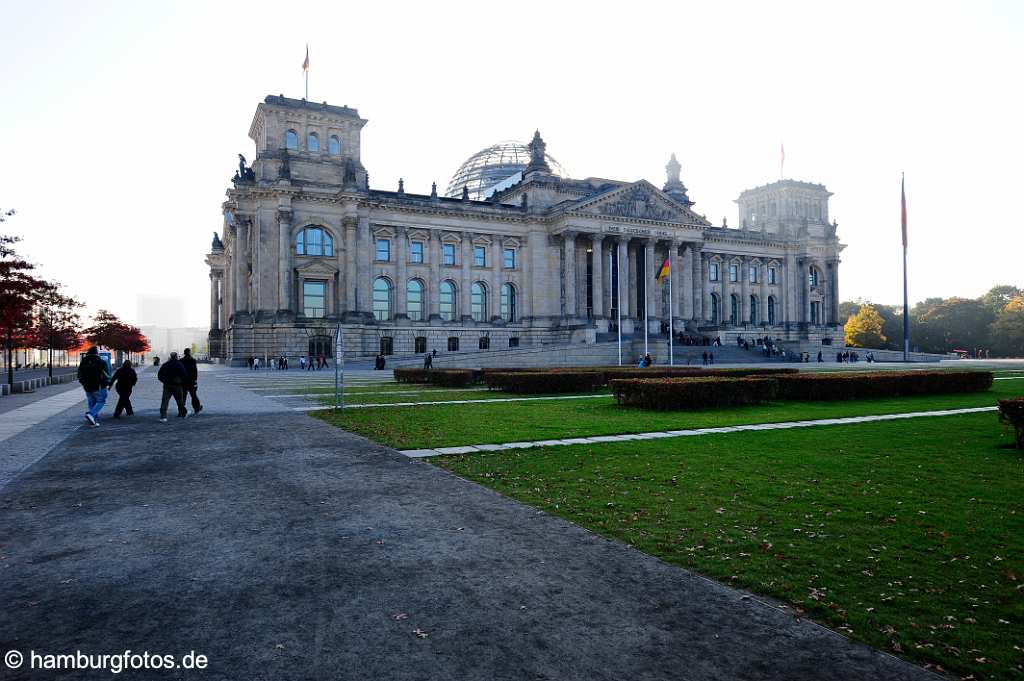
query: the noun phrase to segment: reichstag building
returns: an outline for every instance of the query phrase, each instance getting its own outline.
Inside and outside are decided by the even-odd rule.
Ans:
[[[549,344],[611,342],[621,332],[627,339],[642,334],[645,319],[651,336],[662,334],[671,315],[677,331],[729,340],[767,335],[788,341],[841,341],[841,322],[837,317],[840,243],[828,214],[829,193],[823,185],[784,179],[740,193],[738,226],[713,225],[695,210],[673,154],[661,189],[646,180],[572,179],[549,154],[539,131],[529,144],[503,142],[473,155],[457,170],[445,192],[407,193],[401,181],[391,191],[371,187],[361,159],[361,131],[366,122],[355,109],[270,95],[258,105],[248,133],[257,148],[250,166],[242,156],[224,205],[224,224],[206,259],[210,269],[210,355],[238,365],[251,356],[331,355],[334,330],[341,324],[346,355],[493,350]],[[655,282],[655,272],[666,258],[670,261],[672,296],[669,303],[669,276]]]

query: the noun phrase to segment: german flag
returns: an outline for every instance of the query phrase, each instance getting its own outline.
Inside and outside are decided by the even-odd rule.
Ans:
[[[669,276],[670,272],[670,262],[668,258],[666,258],[659,269],[657,273],[655,278],[656,282],[661,282],[665,277]]]

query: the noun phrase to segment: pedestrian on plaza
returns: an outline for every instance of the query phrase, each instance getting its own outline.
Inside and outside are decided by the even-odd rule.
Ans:
[[[435,357],[436,357],[438,353],[435,347],[432,351],[432,356]]]
[[[86,354],[82,359],[78,369],[77,378],[86,393],[88,408],[84,419],[96,428],[100,425],[98,417],[107,399],[107,388],[110,383],[110,375],[107,370],[106,363],[99,357],[97,347],[93,346],[89,348]]]
[[[159,356],[154,356],[153,365],[155,367],[160,365],[160,360]]]
[[[709,363],[710,365],[714,365],[714,354],[709,352],[708,355]]]
[[[432,369],[432,361],[433,357],[430,353],[426,353],[424,357],[424,369]]]
[[[194,416],[201,412],[203,408],[197,394],[197,387],[198,373],[196,361],[192,356],[189,348],[185,348],[183,357],[180,361],[186,372],[187,380],[183,385],[183,402],[187,397],[191,397],[191,402]]]
[[[183,387],[189,381],[185,368],[179,360],[176,352],[172,352],[168,361],[164,363],[158,373],[157,379],[163,384],[163,388],[160,407],[160,422],[167,423],[167,411],[169,400],[173,397],[178,409],[178,418],[187,418],[187,411],[185,407]]]
[[[824,362],[823,355],[821,351],[820,350],[817,354],[817,362],[820,363]]]
[[[702,357],[703,365],[708,365],[708,351],[707,353],[706,351],[702,353]]]
[[[137,382],[137,374],[129,360],[125,360],[122,365],[113,375],[111,382],[115,389],[118,395],[118,401],[115,407],[113,418],[118,419],[123,410],[129,416],[133,416],[134,412],[130,399],[133,389]]]

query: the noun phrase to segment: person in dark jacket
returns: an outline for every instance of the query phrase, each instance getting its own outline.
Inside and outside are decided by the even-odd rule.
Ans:
[[[86,393],[88,408],[84,418],[96,428],[100,425],[98,417],[107,399],[107,388],[110,383],[110,376],[105,361],[99,357],[97,348],[94,346],[89,348],[86,354],[81,360],[77,375],[78,380]]]
[[[183,399],[187,399],[190,395],[193,412],[193,415],[198,415],[203,409],[197,394],[197,385],[198,373],[196,361],[191,354],[191,349],[185,348],[183,357],[180,361],[185,369],[187,376],[187,381],[183,387]]]
[[[161,366],[157,378],[163,385],[160,409],[160,421],[166,423],[167,410],[169,401],[173,396],[178,408],[178,418],[184,418],[188,416],[184,401],[183,386],[189,381],[185,368],[178,359],[177,353],[172,352],[168,361]]]
[[[125,360],[122,365],[113,375],[111,382],[115,389],[118,395],[118,401],[115,407],[113,418],[118,419],[123,410],[129,416],[133,416],[134,412],[130,399],[133,389],[137,382],[137,375],[129,360]]]

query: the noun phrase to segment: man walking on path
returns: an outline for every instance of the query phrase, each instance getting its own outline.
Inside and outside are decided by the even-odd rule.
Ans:
[[[88,409],[85,415],[86,420],[96,428],[100,425],[98,417],[107,399],[107,388],[111,378],[104,361],[99,357],[97,348],[93,345],[82,359],[78,371],[78,380],[82,386],[87,396]]]
[[[183,387],[188,379],[184,366],[178,359],[177,353],[172,352],[168,361],[164,363],[158,373],[158,379],[163,385],[160,409],[160,422],[167,423],[167,410],[169,401],[172,395],[178,408],[178,418],[188,417],[184,402]]]
[[[196,362],[192,356],[190,348],[186,348],[181,363],[186,372],[187,380],[183,387],[184,391],[183,396],[183,400],[188,396],[190,396],[194,416],[201,412],[203,408],[197,394],[197,386],[198,372]]]
[[[133,409],[130,399],[133,389],[137,382],[137,375],[129,360],[125,360],[123,364],[114,374],[111,381],[114,386],[119,398],[115,408],[113,418],[119,419],[122,410],[129,416],[133,416]]]

